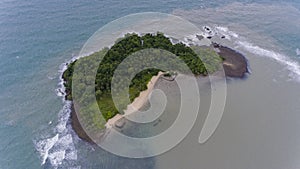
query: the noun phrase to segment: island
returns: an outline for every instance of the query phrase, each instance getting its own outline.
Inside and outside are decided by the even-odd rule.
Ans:
[[[155,69],[149,69],[139,72],[133,79],[129,87],[129,98],[132,103],[129,105],[123,105],[121,113],[116,108],[113,101],[111,91],[111,82],[115,71],[124,59],[135,52],[150,48],[157,49],[161,49],[170,52],[180,58],[188,67],[194,76],[204,76],[221,70],[220,64],[225,69],[225,76],[243,78],[248,71],[246,58],[241,54],[230,48],[214,43],[210,46],[189,46],[181,42],[174,43],[166,36],[162,33],[158,32],[154,34],[148,33],[142,36],[134,33],[128,34],[117,40],[112,47],[102,49],[88,56],[75,60],[67,65],[67,69],[63,72],[62,77],[64,81],[65,91],[65,99],[72,101],[72,79],[76,62],[81,61],[88,65],[93,65],[89,58],[97,59],[104,55],[103,59],[98,67],[95,83],[95,90],[97,105],[91,105],[89,106],[99,108],[104,118],[99,118],[88,110],[76,113],[73,106],[71,114],[71,123],[74,130],[80,138],[89,142],[93,142],[83,129],[77,117],[77,113],[85,117],[83,122],[89,125],[86,127],[96,130],[104,130],[115,125],[120,127],[124,124],[118,124],[119,120],[130,111],[131,114],[133,110],[128,110],[131,105],[138,109],[146,102],[149,94],[154,87],[157,80],[162,77],[168,80],[172,80],[173,76],[177,73],[185,74],[187,72],[178,72],[166,71]],[[89,78],[89,73],[76,76],[80,78]],[[82,85],[84,88],[84,79]]]

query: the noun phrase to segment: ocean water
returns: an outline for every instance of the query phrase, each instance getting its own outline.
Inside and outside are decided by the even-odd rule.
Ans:
[[[197,1],[193,0],[183,1],[85,1],[81,0],[71,1],[66,0],[49,2],[33,0],[27,1],[5,0],[0,2],[0,136],[0,168],[6,169],[27,168],[99,168],[103,169],[126,168],[156,169],[177,168],[259,168],[299,168],[300,148],[299,123],[300,113],[299,101],[300,95],[300,59],[297,52],[300,47],[300,3],[296,1],[288,1],[284,2],[267,0],[261,1],[216,1],[212,2],[208,0]],[[222,122],[213,137],[204,145],[198,145],[197,139],[201,126],[201,118],[188,137],[178,147],[158,157],[142,159],[129,159],[116,156],[88,144],[78,139],[71,129],[68,121],[69,111],[69,103],[63,101],[58,91],[62,64],[78,54],[82,46],[91,35],[102,26],[129,13],[153,11],[171,13],[187,19],[200,27],[207,24],[231,38],[222,42],[240,51],[249,59],[251,73],[246,80],[229,80],[227,104]]]

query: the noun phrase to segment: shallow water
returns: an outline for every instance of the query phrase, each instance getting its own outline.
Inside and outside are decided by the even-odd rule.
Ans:
[[[219,9],[210,17],[206,17],[204,23],[211,23],[229,27],[229,30],[221,29],[231,38],[223,43],[237,49],[245,55],[249,61],[251,73],[247,78],[242,80],[232,79],[228,79],[228,86],[225,110],[221,122],[213,136],[205,144],[199,144],[198,139],[205,117],[205,113],[198,118],[196,125],[188,136],[180,145],[168,152],[156,158],[156,168],[229,168],[267,168],[273,169],[276,168],[299,168],[299,152],[300,148],[299,144],[300,138],[298,131],[300,127],[299,119],[300,115],[300,107],[299,62],[294,58],[295,54],[291,51],[287,53],[283,52],[296,46],[298,44],[292,44],[298,37],[291,38],[290,34],[297,34],[299,24],[294,21],[299,19],[299,10],[291,6],[286,7],[262,5],[253,4],[248,6],[236,3]],[[207,10],[183,11],[176,11],[175,13],[185,17],[201,25],[203,17],[210,13],[212,9]],[[272,22],[273,18],[280,18],[281,22]],[[273,9],[272,12],[265,13],[264,10]],[[231,19],[234,23],[225,24]],[[252,25],[252,20],[255,20],[256,25]],[[220,14],[225,11],[225,15]]]
[[[254,49],[248,50],[236,42],[244,40],[269,51],[280,53],[291,61],[299,63],[299,59],[296,54],[296,49],[300,48],[299,15],[300,4],[296,1],[288,1],[284,3],[277,1],[263,1],[246,6],[226,1],[184,1],[180,2],[170,1],[158,2],[148,1],[130,1],[121,3],[117,2],[75,1],[71,3],[67,1],[46,2],[42,1],[7,1],[0,1],[0,89],[0,168],[99,168],[172,168],[198,168],[202,165],[206,168],[299,168],[299,135],[297,131],[299,127],[299,84],[296,80],[297,73],[291,73],[286,63],[280,63],[272,58],[274,53],[260,54],[249,54]],[[99,28],[105,24],[119,17],[135,12],[144,12],[146,11],[156,11],[172,13],[188,18],[199,26],[203,24],[217,24],[239,34],[242,36],[223,43],[233,44],[232,47],[241,50],[248,57],[251,67],[252,73],[246,80],[230,80],[228,87],[228,97],[224,116],[218,129],[211,139],[203,145],[199,145],[197,141],[203,121],[200,115],[195,127],[187,138],[175,149],[159,157],[148,159],[128,159],[115,156],[83,142],[76,137],[67,122],[68,117],[67,108],[63,109],[64,104],[54,91],[59,87],[59,65],[77,55],[84,42]],[[167,127],[170,123],[159,123],[160,129]],[[48,156],[41,154],[48,150]],[[168,163],[169,159],[175,162]]]
[[[200,168],[236,168],[298,168],[299,166],[299,144],[300,138],[298,132],[300,125],[298,120],[300,116],[299,111],[300,92],[294,92],[300,89],[299,83],[288,79],[289,71],[282,70],[282,66],[263,58],[247,55],[253,71],[247,79],[241,80],[229,80],[228,85],[226,104],[222,120],[213,136],[205,144],[199,144],[198,140],[209,104],[210,96],[201,95],[209,99],[201,98],[202,102],[197,122],[193,129],[186,139],[180,143],[177,147],[166,153],[156,158],[157,168]],[[166,117],[162,122],[170,120]]]

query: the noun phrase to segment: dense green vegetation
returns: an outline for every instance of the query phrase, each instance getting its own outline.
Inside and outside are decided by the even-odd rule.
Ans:
[[[72,78],[78,79],[82,84],[79,85],[79,95],[81,96],[80,101],[87,101],[85,97],[84,88],[91,81],[88,79],[93,79],[89,73],[89,68],[98,68],[95,83],[96,98],[98,103],[97,105],[93,103],[85,108],[83,112],[80,112],[89,123],[91,128],[95,127],[100,128],[106,123],[95,114],[93,114],[92,109],[98,106],[102,113],[106,121],[118,113],[122,113],[123,112],[118,112],[114,105],[111,94],[111,83],[114,73],[117,68],[126,57],[144,49],[154,48],[155,49],[161,49],[169,52],[175,55],[184,61],[194,75],[206,75],[210,72],[216,72],[219,68],[219,63],[223,61],[218,54],[209,48],[202,48],[195,46],[191,48],[181,43],[173,45],[170,40],[161,33],[157,33],[156,35],[148,34],[139,37],[137,34],[128,34],[123,38],[118,40],[110,49],[106,48],[89,56],[80,59],[68,65],[67,70],[62,74],[65,81],[65,86],[68,100],[72,100]],[[147,84],[152,77],[157,74],[160,70],[152,68],[142,71],[135,76],[129,87],[129,95],[131,102],[138,96],[140,92],[147,89]],[[81,62],[82,68],[84,73],[73,76],[74,67],[76,62]],[[151,63],[151,57],[144,57],[146,58],[140,62]],[[103,58],[100,65],[95,65],[95,61],[99,61]],[[122,82],[118,84],[123,90]],[[151,53],[144,53],[144,55],[151,55]],[[164,64],[163,59],[159,63]],[[124,72],[124,76],[126,76],[128,72]],[[179,71],[184,69],[177,68],[179,69],[175,71]],[[127,108],[124,103],[123,108]],[[202,60],[206,63],[204,64],[201,60]],[[128,70],[129,72],[134,70]]]

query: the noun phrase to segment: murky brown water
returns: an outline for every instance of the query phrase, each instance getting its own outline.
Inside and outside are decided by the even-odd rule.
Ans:
[[[220,168],[224,169],[259,168],[271,169],[294,168],[300,164],[294,163],[300,160],[300,137],[299,133],[300,125],[300,84],[294,81],[288,80],[289,73],[280,65],[266,58],[259,58],[247,55],[252,69],[252,74],[246,79],[242,80],[234,79],[228,80],[228,85],[226,105],[222,120],[216,131],[210,139],[204,144],[199,144],[198,139],[208,108],[210,97],[209,87],[204,85],[200,86],[201,96],[201,109],[195,126],[186,138],[176,147],[170,151],[155,158],[157,169],[185,169],[183,168],[196,169],[202,168],[209,169],[213,169]],[[161,125],[157,125],[159,131],[164,124],[168,124],[175,118],[166,116],[162,116],[162,120]],[[173,94],[179,90],[173,90]],[[163,88],[161,84],[157,86]]]

